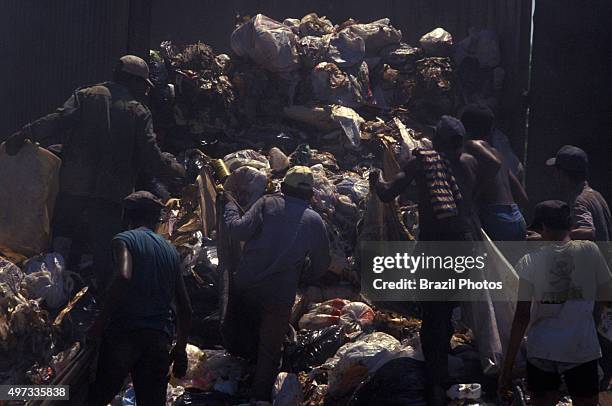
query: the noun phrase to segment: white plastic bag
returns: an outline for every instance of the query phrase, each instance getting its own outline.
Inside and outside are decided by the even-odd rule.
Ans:
[[[240,56],[247,56],[259,65],[272,72],[282,73],[286,73],[294,71],[300,68],[300,61],[297,46],[298,38],[291,28],[281,23],[261,14],[257,15],[234,30],[231,36],[231,46],[234,52]]]
[[[363,61],[365,56],[365,42],[362,38],[351,31],[344,30],[330,37],[327,53],[328,59],[340,67],[345,67],[357,65]]]
[[[403,37],[401,31],[390,25],[390,21],[387,17],[367,24],[353,24],[343,30],[351,32],[362,38],[365,43],[365,50],[368,55],[376,55],[383,48],[389,45],[399,43]]]
[[[292,373],[281,372],[278,375],[274,384],[272,397],[274,406],[299,406],[303,400],[303,395],[300,383],[296,375]]]
[[[427,55],[432,56],[446,57],[450,55],[453,43],[453,39],[451,34],[442,28],[438,27],[432,31],[422,36],[419,42],[421,46]]]
[[[258,199],[264,194],[267,185],[268,179],[265,173],[250,166],[243,166],[230,174],[224,184],[224,189],[234,194],[240,205],[244,208],[248,208]]]
[[[332,120],[338,123],[342,128],[350,143],[356,147],[360,145],[361,135],[361,126],[365,121],[360,115],[351,108],[338,105],[333,105],[331,111]]]

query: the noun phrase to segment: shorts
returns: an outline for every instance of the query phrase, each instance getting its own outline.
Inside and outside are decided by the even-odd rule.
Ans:
[[[535,394],[559,390],[562,376],[571,397],[586,398],[598,395],[599,390],[598,379],[598,359],[594,360],[565,369],[564,366],[570,366],[566,363],[560,363],[548,360],[530,359],[527,363],[527,379],[528,389]]]

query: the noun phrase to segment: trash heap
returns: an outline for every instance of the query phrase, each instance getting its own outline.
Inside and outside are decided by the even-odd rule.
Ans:
[[[200,42],[183,47],[166,41],[150,53],[151,78],[155,84],[150,103],[159,144],[187,168],[186,184],[167,201],[168,215],[158,231],[178,249],[194,312],[194,326],[188,349],[190,365],[186,378],[170,380],[167,405],[236,404],[247,400],[252,366],[224,352],[219,334],[219,304],[224,290],[219,257],[228,250],[219,237],[220,190],[231,191],[244,211],[264,194],[277,191],[287,169],[293,165],[309,165],[315,177],[313,208],[325,219],[331,244],[332,264],[319,286],[300,286],[291,317],[294,334],[287,336],[282,371],[274,386],[275,405],[371,404],[401,400],[409,404],[424,404],[423,360],[418,335],[420,320],[415,306],[395,312],[361,297],[357,246],[361,240],[410,240],[418,238],[418,209],[410,192],[396,203],[384,204],[369,192],[368,175],[372,168],[381,168],[387,180],[397,173],[416,147],[430,145],[432,127],[442,114],[454,114],[470,98],[462,81],[456,57],[472,61],[499,51],[496,41],[478,41],[482,33],[470,33],[471,42],[453,46],[453,37],[440,27],[424,35],[418,44],[410,45],[402,41],[402,33],[386,19],[365,23],[350,20],[338,25],[315,14],[279,22],[260,14],[237,26],[231,37],[232,54],[215,54],[210,46]],[[0,261],[0,353],[0,383],[52,382],[77,350],[74,346],[94,316],[91,297],[79,290],[85,283],[72,281],[56,253],[21,263],[20,267]],[[477,355],[469,333],[455,346],[458,381],[469,375]],[[127,384],[112,405],[134,405],[134,389]],[[486,66],[489,70],[499,66],[499,59]]]

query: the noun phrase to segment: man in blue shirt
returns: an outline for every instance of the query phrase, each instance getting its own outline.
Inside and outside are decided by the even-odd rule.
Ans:
[[[179,265],[179,256],[176,249],[154,231],[160,220],[163,204],[149,192],[139,191],[124,199],[124,215],[130,229],[115,236],[112,247],[115,271],[102,311],[94,323],[89,333],[90,338],[101,343],[96,378],[92,387],[88,404],[94,406],[107,405],[120,390],[127,375],[131,374],[138,404],[165,406],[169,366],[174,361],[173,374],[179,378],[186,373],[187,361],[185,350],[191,321],[191,307]],[[171,318],[171,308],[173,301],[176,305],[177,321],[176,343],[170,353],[174,327]]]
[[[313,175],[308,167],[296,166],[288,170],[281,187],[282,193],[262,196],[241,218],[239,208],[232,198],[225,206],[224,219],[231,238],[245,242],[241,260],[231,278],[230,303],[225,321],[224,338],[229,351],[245,357],[257,357],[257,365],[252,387],[252,399],[256,401],[269,401],[281,358],[282,344],[289,327],[289,319],[299,282],[305,276],[314,281],[327,271],[330,261],[328,236],[323,220],[309,205],[313,192]],[[302,276],[302,272],[307,256],[310,261],[310,273]],[[257,335],[251,340],[244,334]],[[238,334],[238,328],[244,333]]]

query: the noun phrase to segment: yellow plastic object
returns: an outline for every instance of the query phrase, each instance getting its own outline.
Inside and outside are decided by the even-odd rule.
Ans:
[[[16,156],[9,156],[6,152],[4,144],[0,145],[0,251],[5,255],[18,254],[28,257],[44,252],[49,246],[51,237],[50,224],[59,187],[59,173],[61,160],[52,153],[27,141]]]

